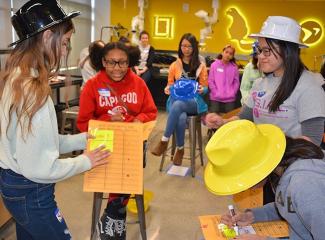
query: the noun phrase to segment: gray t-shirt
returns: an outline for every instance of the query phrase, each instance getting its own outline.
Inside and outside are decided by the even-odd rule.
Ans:
[[[255,124],[268,123],[279,126],[288,136],[295,137],[302,136],[301,123],[306,120],[319,117],[325,117],[325,93],[321,86],[320,82],[315,78],[314,74],[308,71],[304,71],[291,95],[286,99],[282,105],[280,105],[279,110],[273,113],[268,110],[271,99],[279,85],[281,80],[279,77],[275,77],[271,74],[255,81],[248,97],[245,103],[248,107],[253,109],[253,114]]]

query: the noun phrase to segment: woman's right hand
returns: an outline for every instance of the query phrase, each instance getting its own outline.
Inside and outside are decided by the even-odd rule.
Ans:
[[[136,75],[140,76],[138,75],[140,75],[140,71],[138,67],[139,66],[134,66],[134,68]]]
[[[237,214],[233,217],[228,213],[221,216],[221,223],[223,223],[230,227],[234,226],[234,224],[237,224],[239,226],[246,226],[252,224],[254,221],[254,216],[252,211],[245,211],[247,212]]]
[[[104,147],[103,145],[95,149],[88,152],[83,153],[83,155],[87,156],[90,159],[91,163],[91,168],[93,168],[100,165],[107,164],[109,160],[105,159],[111,155],[110,151],[106,150],[103,149],[105,149],[105,145]]]
[[[169,90],[170,87],[171,86],[167,85],[164,90],[164,91],[166,95],[170,95],[170,88]]]
[[[115,121],[122,122],[126,119],[125,118],[121,112],[115,112],[111,117],[111,121]]]
[[[223,118],[219,115],[215,113],[208,113],[205,118],[205,122],[206,124],[209,128],[213,128],[217,129],[223,125],[225,123]]]

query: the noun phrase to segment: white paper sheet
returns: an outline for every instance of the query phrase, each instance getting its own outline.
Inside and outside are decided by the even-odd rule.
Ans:
[[[167,174],[172,175],[182,176],[186,176],[187,172],[188,174],[189,168],[190,167],[186,167],[180,166],[172,165],[167,172]]]
[[[239,227],[239,235],[246,234],[256,234],[255,230],[254,229],[250,224],[249,226],[241,227]]]

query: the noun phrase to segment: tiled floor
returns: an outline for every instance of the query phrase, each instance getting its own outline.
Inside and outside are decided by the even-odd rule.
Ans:
[[[227,197],[219,197],[212,194],[205,188],[203,180],[203,170],[197,159],[196,166],[196,178],[190,176],[182,177],[167,175],[165,171],[159,172],[160,157],[156,157],[148,153],[148,162],[144,172],[144,188],[154,193],[154,197],[146,214],[147,232],[148,240],[201,240],[203,237],[199,223],[198,216],[221,213],[225,212],[228,204],[232,202],[231,198]],[[83,176],[79,175],[68,180],[58,183],[56,187],[56,199],[75,240],[90,240],[91,215],[93,194],[82,192]],[[156,127],[150,137],[149,142],[152,144],[160,140],[162,134],[166,123],[166,113],[160,112]],[[141,239],[139,229],[139,225],[132,223],[137,217],[129,212],[128,217],[127,240],[136,240]],[[0,231],[0,240],[15,240],[15,229],[12,223],[9,227]],[[189,166],[190,162],[186,159],[183,166]],[[203,135],[205,140],[206,130],[203,127]],[[166,167],[170,162],[165,162]]]

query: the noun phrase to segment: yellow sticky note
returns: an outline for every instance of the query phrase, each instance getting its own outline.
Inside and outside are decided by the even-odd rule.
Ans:
[[[93,134],[95,137],[95,139],[92,139],[90,142],[90,150],[93,150],[97,148],[101,145],[105,145],[106,146],[105,149],[110,150],[108,151],[113,152],[113,147],[114,131],[112,130],[101,130],[97,129],[97,130],[93,132]]]
[[[224,225],[220,230],[224,236],[228,239],[232,239],[236,237],[236,233],[234,229],[230,228],[226,225]]]

